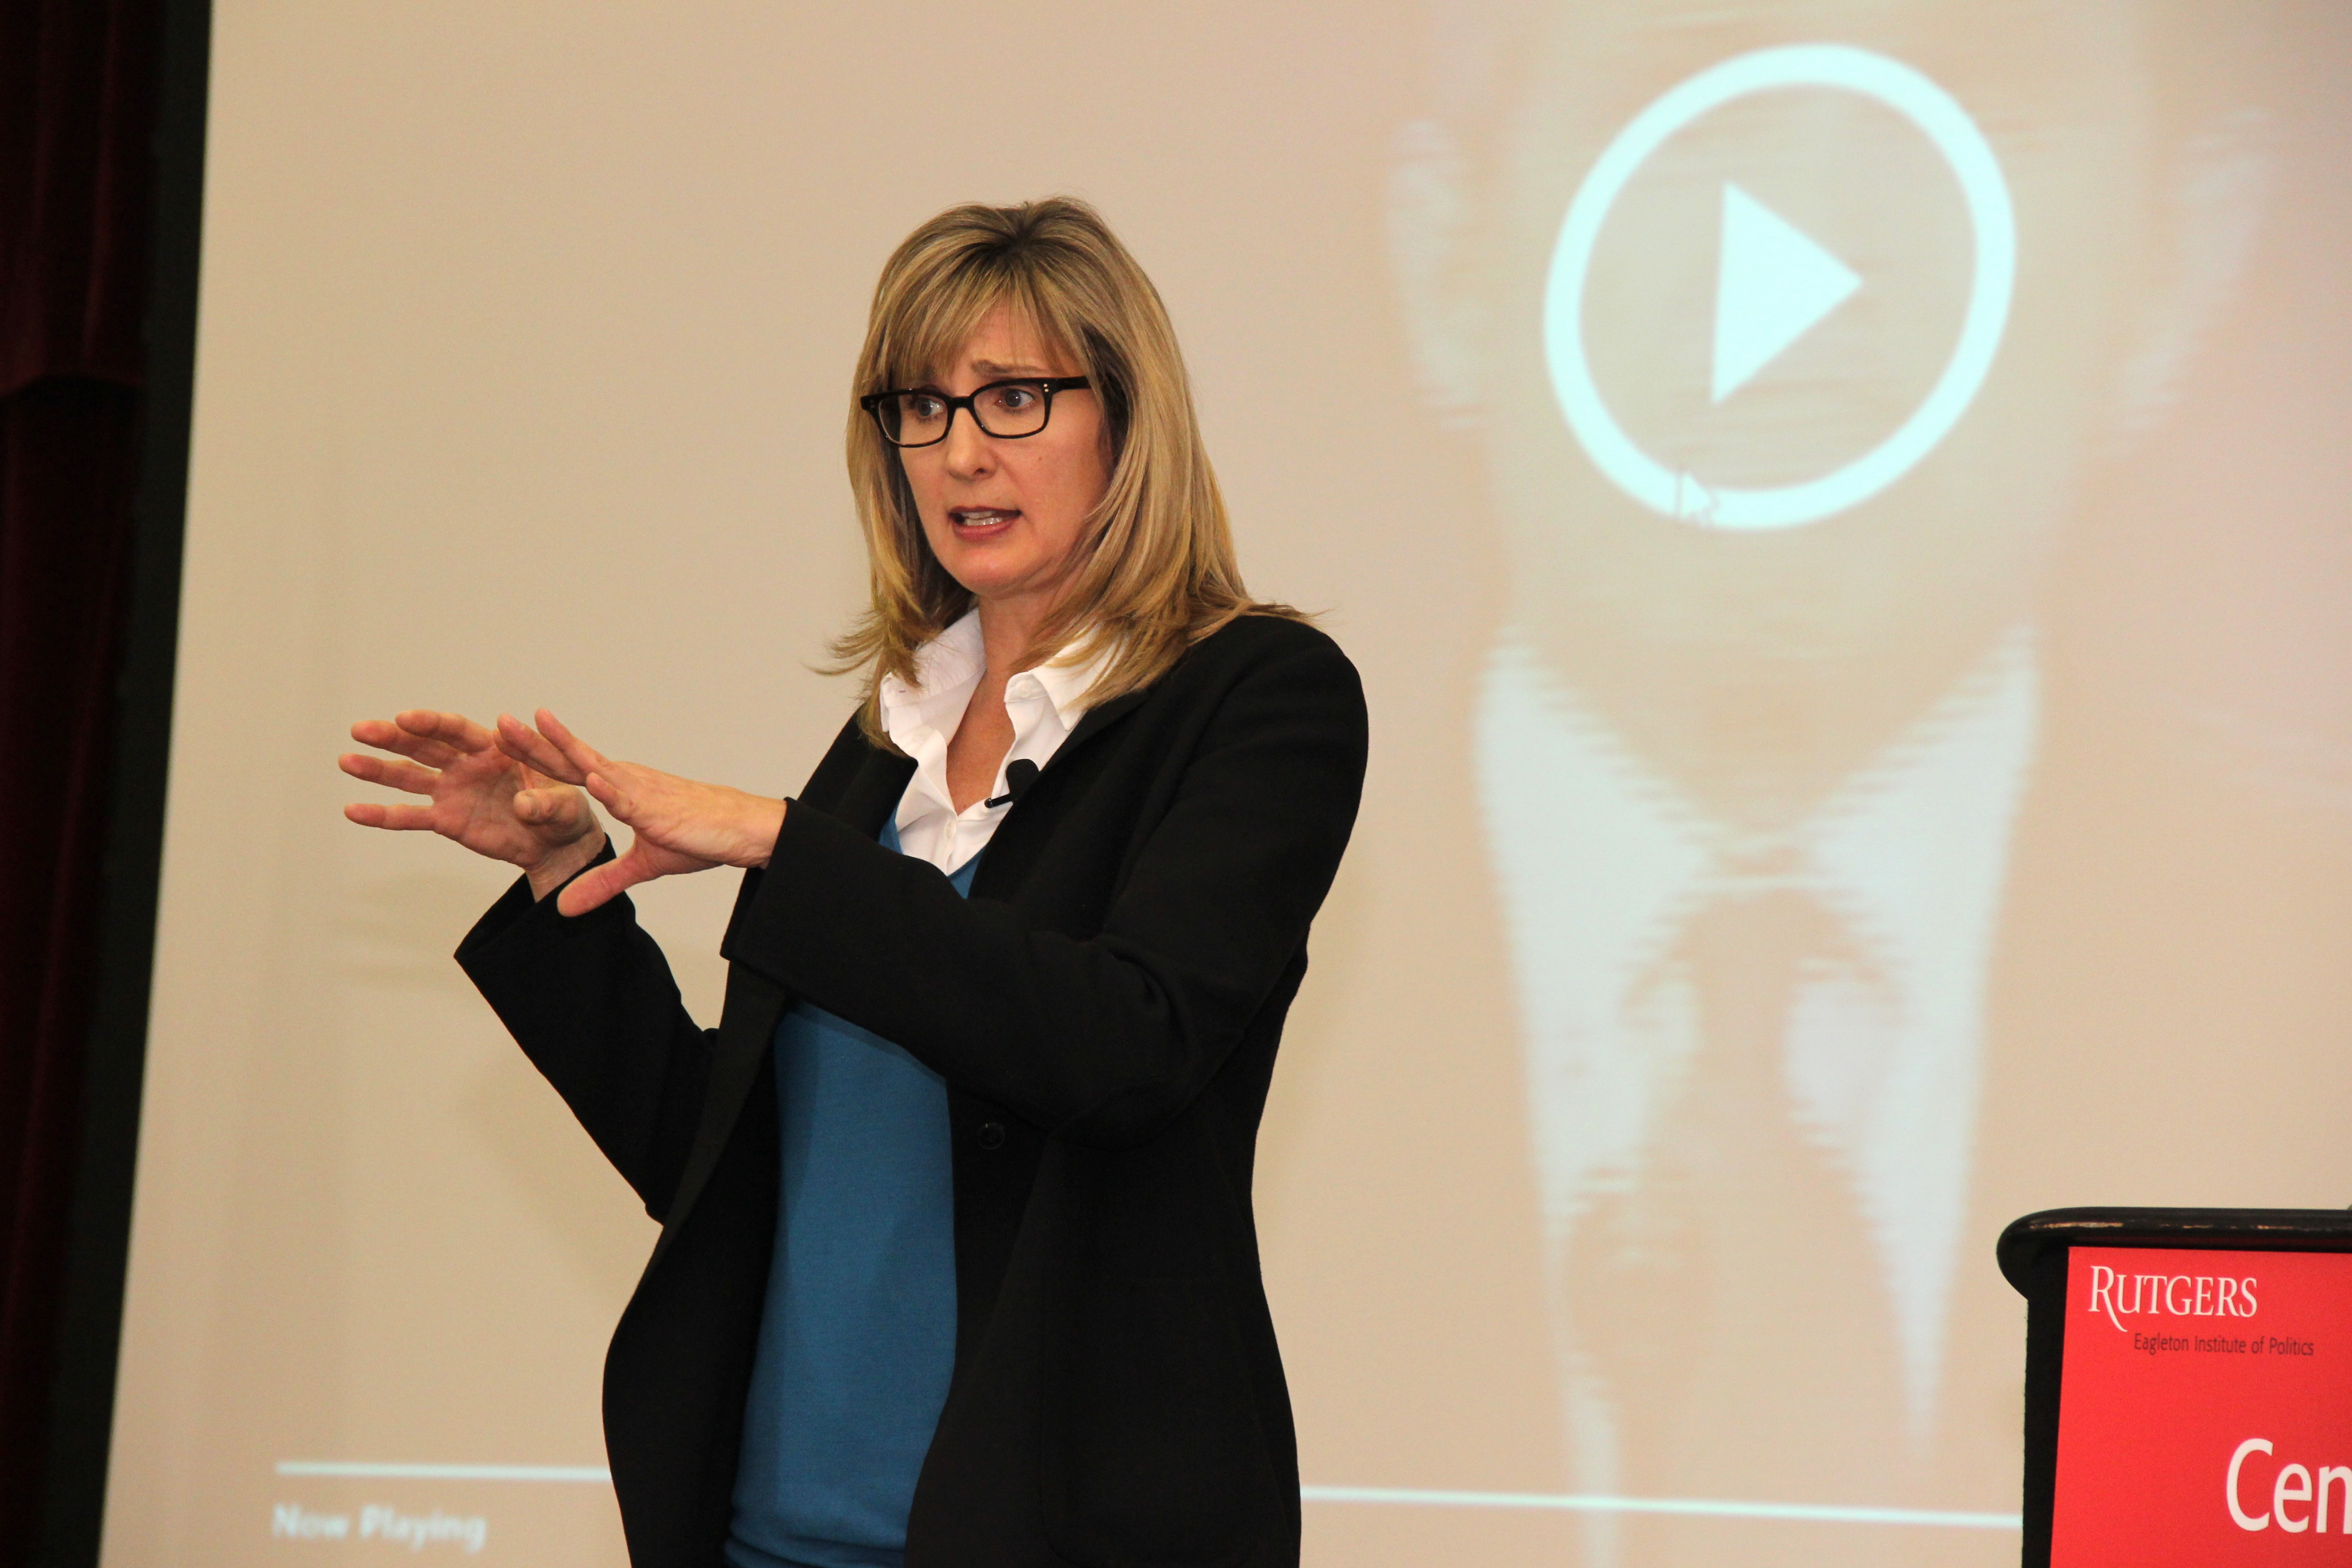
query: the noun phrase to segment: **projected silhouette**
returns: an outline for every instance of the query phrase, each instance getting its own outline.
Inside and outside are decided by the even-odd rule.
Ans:
[[[2154,132],[2135,6],[2009,5],[1999,51],[1970,50],[1969,6],[1623,5],[1444,10],[1435,116],[1406,128],[1391,195],[1391,246],[1427,400],[1481,442],[1509,565],[1510,605],[1484,676],[1475,731],[1479,788],[1517,988],[1529,1134],[1574,1490],[1632,1497],[1951,1509],[1936,1472],[1950,1300],[1964,1246],[1992,962],[2014,821],[2032,776],[2043,707],[2033,592],[2042,539],[2066,516],[2084,450],[2159,387],[2130,379],[2154,355],[2177,373],[2197,318],[2231,287],[2226,268],[2168,295],[2153,332],[2115,279],[2167,233],[2147,216]],[[1759,49],[1841,37],[1980,122],[2015,237],[2017,306],[1985,321],[1989,186],[1916,105],[1833,80],[1787,79],[1701,103],[1675,90]],[[1591,1563],[1718,1562],[1725,1542],[1676,1521],[1587,1514]],[[1948,389],[1972,337],[1989,357],[1938,427],[1877,486],[1825,484],[1897,440]],[[2206,168],[2227,170],[2200,223],[2243,234],[2260,193],[2260,155],[2224,139]],[[1825,1561],[1819,1538],[1741,1536],[1741,1561]],[[1825,504],[1717,513],[1723,492],[1827,497]],[[1829,1550],[1889,1562],[1922,1543],[1850,1533]],[[1561,312],[1571,311],[1581,393],[1563,371]],[[1580,192],[1614,178],[1602,216]]]

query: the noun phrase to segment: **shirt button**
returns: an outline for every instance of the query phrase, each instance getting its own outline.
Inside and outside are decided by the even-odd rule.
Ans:
[[[977,1131],[977,1141],[981,1149],[992,1151],[1001,1148],[1006,1140],[1006,1130],[1003,1123],[992,1121],[981,1123]]]

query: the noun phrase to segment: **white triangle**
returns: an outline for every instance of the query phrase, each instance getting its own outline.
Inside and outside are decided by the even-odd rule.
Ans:
[[[1712,379],[1712,398],[1719,404],[1831,312],[1860,286],[1861,279],[1832,254],[1738,186],[1724,184]]]

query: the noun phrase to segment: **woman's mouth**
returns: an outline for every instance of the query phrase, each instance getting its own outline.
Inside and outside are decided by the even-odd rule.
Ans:
[[[1022,514],[1016,510],[961,507],[950,510],[949,518],[960,536],[985,536],[1006,527]]]

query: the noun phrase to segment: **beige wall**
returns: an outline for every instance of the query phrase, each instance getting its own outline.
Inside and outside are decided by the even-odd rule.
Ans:
[[[2090,5],[1418,7],[225,3],[216,11],[197,411],[162,931],[106,1555],[116,1566],[370,1555],[383,1542],[272,1539],[274,1510],[486,1519],[485,1561],[620,1562],[610,1490],[592,1482],[293,1477],[288,1460],[599,1467],[598,1363],[652,1228],[446,958],[504,879],[444,844],[344,824],[343,727],[403,706],[561,710],[604,749],[752,788],[793,788],[845,713],[847,689],[807,669],[855,603],[861,572],[838,456],[845,377],[877,268],[905,230],[947,203],[1074,191],[1100,204],[1170,300],[1256,593],[1319,609],[1367,676],[1375,752],[1358,845],[1318,926],[1259,1159],[1261,1228],[1311,1486],[1721,1498],[2001,1513],[2014,1509],[2021,1312],[1990,1266],[1999,1225],[2031,1207],[2093,1202],[2334,1205],[2352,1196],[2340,1125],[2352,1089],[2352,651],[2342,626],[2347,336],[2341,82],[2352,41],[2332,7]],[[1993,377],[1952,437],[1881,499],[1810,527],[1738,540],[1643,510],[1601,479],[1566,434],[1540,360],[1541,280],[1562,209],[1615,128],[1673,84],[1739,50],[1822,37],[1900,58],[1956,94],[2001,157],[2020,215],[2019,293]],[[1313,1563],[2007,1561],[2003,1531],[1673,1519],[1391,1502],[1310,1502]],[[1867,863],[1796,878],[1841,926],[1748,1063],[1695,924],[1663,915],[1637,984],[1594,933],[1643,899],[1724,900],[1738,853],[1663,895],[1675,835]],[[1893,276],[1911,263],[1871,238],[1875,145],[1919,235],[1952,222],[1934,159],[1867,115],[1788,139],[1759,99],[1732,125],[1745,182],[1811,236]],[[1737,461],[1807,463],[1899,417],[1935,331],[1837,316],[1752,390],[1788,437]],[[1695,1084],[1784,1131],[1810,1176],[1721,1178],[1761,1204],[1759,1294],[1718,1275],[1730,1253],[1650,1203]],[[1685,359],[1625,338],[1684,277],[1616,253],[1595,354],[1667,441]],[[715,1019],[728,878],[698,877],[639,899],[700,1016]],[[1741,1301],[1857,1350],[1849,1416],[1775,1392]],[[1696,1289],[1627,1327],[1589,1236],[1606,1214]],[[1629,223],[1716,188],[1702,136]],[[1903,1247],[1950,1259],[1932,1332],[1882,1301],[1935,1273]],[[1914,941],[1854,912],[1870,889],[1926,906]],[[1602,825],[1588,839],[1517,824],[1522,798]],[[1645,1421],[1686,1397],[1715,1436],[1657,1439]],[[1670,1350],[1703,1369],[1697,1393],[1629,1367]],[[1931,326],[1965,272],[1913,265]],[[1615,853],[1649,813],[1671,822],[1650,862]],[[1957,756],[1945,805],[1906,757]],[[1921,1103],[1897,1114],[1883,1086],[1923,1060]],[[1836,353],[1869,353],[1890,332],[1857,405]],[[1776,1465],[1785,1452],[1850,1456],[1824,1472]],[[1956,871],[1904,870],[1958,842]]]

